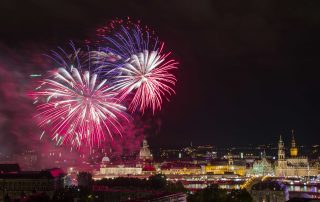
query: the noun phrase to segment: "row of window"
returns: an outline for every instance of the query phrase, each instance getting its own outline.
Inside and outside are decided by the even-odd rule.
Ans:
[[[30,190],[34,189],[43,190],[49,190],[53,189],[54,185],[52,181],[50,181],[44,180],[46,181],[40,180],[42,181],[0,181],[0,190]]]

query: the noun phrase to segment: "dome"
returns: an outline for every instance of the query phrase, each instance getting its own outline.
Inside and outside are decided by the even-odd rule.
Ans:
[[[109,157],[106,156],[102,158],[102,163],[109,163],[110,161]]]
[[[151,152],[149,148],[149,144],[148,146],[147,140],[143,140],[143,144],[141,150],[140,148],[139,157],[142,160],[152,160],[153,157],[152,156]]]
[[[297,157],[298,153],[298,149],[296,147],[294,148],[290,148],[290,155],[293,157]]]
[[[296,144],[294,136],[294,130],[292,130],[292,137],[291,144],[290,153],[291,157],[297,157],[298,153],[298,147],[297,149]]]

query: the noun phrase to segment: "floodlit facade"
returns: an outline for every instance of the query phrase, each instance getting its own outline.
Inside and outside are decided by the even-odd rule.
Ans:
[[[205,166],[205,174],[212,174],[219,175],[228,174],[230,173],[238,175],[243,176],[246,174],[246,165],[242,163],[244,162],[242,161],[234,161],[232,157],[231,153],[229,153],[226,161],[215,161],[210,164]]]
[[[273,176],[274,174],[274,169],[272,165],[266,158],[265,151],[264,153],[261,160],[258,160],[254,162],[252,167],[249,171],[248,173],[249,175],[260,176],[264,176],[268,175]]]
[[[278,161],[276,162],[275,171],[275,176],[279,177],[308,176],[314,176],[318,175],[318,166],[316,165],[310,165],[310,164],[307,157],[298,156],[298,149],[296,146],[295,140],[293,136],[292,137],[291,147],[290,152],[290,158],[286,158],[285,156],[285,152],[284,143],[280,134],[280,138],[278,144]]]
[[[192,164],[182,163],[167,163],[161,166],[161,173],[165,175],[198,175],[202,174],[202,171],[201,166]]]
[[[100,170],[100,174],[105,175],[118,176],[135,175],[141,175],[142,173],[142,169],[141,167],[137,167],[125,165],[114,165],[116,166],[111,166],[101,167]]]
[[[139,160],[146,161],[151,161],[153,160],[153,156],[149,148],[149,146],[146,139],[144,139],[143,142],[143,144],[140,150],[139,155]]]
[[[149,146],[146,140],[144,138],[142,146],[139,153],[138,159],[132,162],[125,162],[111,163],[109,157],[105,156],[102,160],[99,172],[98,173],[94,175],[94,179],[108,178],[117,177],[124,176],[122,177],[128,176],[141,175],[145,174],[148,175],[155,174],[156,172],[155,168],[151,165],[148,162],[152,161],[153,157],[153,156],[149,148]]]

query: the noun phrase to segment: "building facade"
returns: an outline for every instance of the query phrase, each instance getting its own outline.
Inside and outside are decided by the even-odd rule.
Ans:
[[[161,173],[165,175],[198,175],[202,174],[202,171],[201,166],[193,164],[187,163],[164,163],[161,167]]]
[[[276,181],[264,181],[256,184],[252,186],[250,193],[253,199],[253,202],[284,202],[289,200],[289,193],[287,188],[283,183]]]
[[[249,175],[260,176],[264,176],[268,175],[270,176],[274,176],[274,169],[271,163],[267,160],[265,152],[264,152],[262,156],[261,160],[254,161],[254,162],[251,169],[248,172]]]
[[[137,167],[134,165],[118,164],[120,165],[110,165],[102,166],[100,169],[100,173],[101,175],[110,176],[119,176],[136,175],[141,175],[142,173],[142,167]]]
[[[215,161],[211,162],[211,163],[205,166],[205,174],[223,175],[226,174],[234,174],[238,175],[243,176],[245,175],[247,170],[246,167],[245,162],[241,160],[240,161],[236,160],[234,160],[231,154],[232,153],[228,153],[227,158],[227,160]]]
[[[280,136],[278,144],[278,159],[275,166],[275,176],[279,177],[308,176],[314,176],[318,175],[318,166],[316,165],[310,165],[310,164],[307,157],[299,156],[298,155],[298,149],[294,137],[292,133],[292,138],[290,152],[290,157],[286,158],[285,154],[285,150],[284,143],[282,139],[281,134]]]
[[[23,194],[27,196],[28,195],[35,192],[41,193],[43,192],[47,194],[48,196],[52,197],[54,191],[63,188],[63,179],[64,175],[61,169],[51,169],[50,170],[36,171],[25,171],[2,173],[0,175],[0,201],[3,201],[5,197],[12,199],[20,199]]]
[[[151,163],[153,159],[153,156],[149,148],[149,146],[146,139],[144,139],[139,154],[136,159],[132,161],[120,162],[111,162],[108,156],[103,157],[100,167],[100,170],[96,173],[94,174],[93,178],[96,179],[106,178],[121,177],[131,176],[146,175],[156,174],[156,170],[154,167]]]
[[[139,153],[139,160],[144,161],[151,161],[153,160],[153,156],[149,148],[149,146],[146,139],[144,139],[143,142],[142,146]]]

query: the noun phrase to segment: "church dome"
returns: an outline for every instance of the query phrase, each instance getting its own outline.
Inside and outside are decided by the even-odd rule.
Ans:
[[[152,160],[153,157],[152,156],[151,152],[149,148],[149,146],[147,142],[148,141],[144,139],[143,142],[143,144],[140,150],[139,155],[139,159],[142,160]]]
[[[105,156],[104,158],[103,156],[101,163],[109,163],[110,161],[109,157]]]
[[[290,155],[293,157],[297,157],[298,153],[298,149],[296,147],[294,148],[290,148]]]
[[[297,157],[298,155],[298,148],[297,148],[294,136],[294,130],[292,130],[292,137],[291,144],[290,153],[291,157]]]

